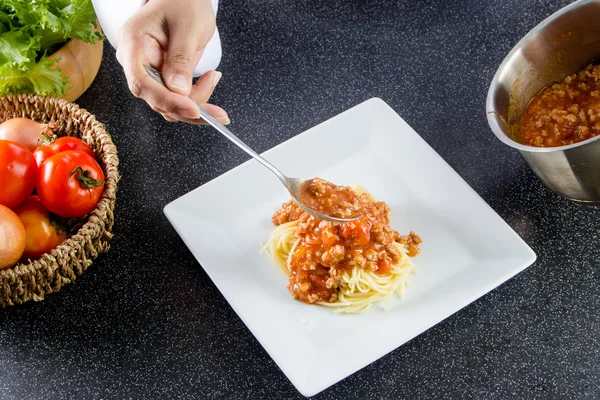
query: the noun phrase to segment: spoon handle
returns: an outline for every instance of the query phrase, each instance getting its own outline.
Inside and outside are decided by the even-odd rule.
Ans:
[[[199,109],[201,118],[248,154],[273,172],[281,180],[284,185],[286,185],[287,178],[273,165],[253,150],[222,124],[215,119],[208,111],[198,104],[196,103]],[[144,64],[144,67],[150,76],[156,81],[166,87],[161,74],[155,69]]]
[[[285,184],[286,182],[286,178],[278,169],[247,145],[234,134],[229,129],[219,122],[205,109],[202,106],[198,105],[201,118],[239,147],[270,170],[277,175],[280,180]]]

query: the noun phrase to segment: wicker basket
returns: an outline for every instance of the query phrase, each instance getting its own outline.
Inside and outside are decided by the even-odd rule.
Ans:
[[[84,140],[95,152],[97,159],[105,174],[105,185],[103,194],[95,209],[82,219],[78,229],[65,241],[51,252],[28,264],[20,264],[8,269],[0,270],[0,306],[20,304],[31,300],[38,301],[43,300],[46,294],[59,291],[63,286],[72,282],[88,268],[99,254],[108,250],[114,219],[113,211],[115,204],[117,185],[119,179],[117,150],[103,124],[97,121],[92,114],[72,103],[56,98],[27,95],[0,96],[0,122],[13,117],[26,117],[45,123],[53,119],[58,122],[57,134],[61,136],[75,136]]]

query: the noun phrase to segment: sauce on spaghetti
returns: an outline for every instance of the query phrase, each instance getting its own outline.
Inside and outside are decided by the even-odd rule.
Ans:
[[[357,195],[351,188],[344,186],[339,186],[317,177],[313,179],[307,180],[300,185],[298,195],[300,202],[309,208],[328,216],[339,218],[351,218],[359,216],[362,212],[362,205]]]
[[[517,140],[523,144],[539,147],[552,147],[572,144],[591,138],[600,134],[600,65],[594,66],[590,65],[580,73],[567,76],[562,82],[553,84],[545,88],[530,101],[521,119],[520,130]]]
[[[296,299],[310,303],[321,302],[333,302],[337,299],[340,280],[346,269],[358,266],[383,274],[387,273],[401,258],[400,250],[396,247],[395,242],[404,245],[409,256],[416,256],[419,252],[420,237],[411,231],[409,235],[402,236],[389,226],[389,208],[385,202],[373,200],[368,193],[357,195],[352,191],[362,209],[363,216],[355,220],[338,224],[325,221],[305,212],[293,201],[286,202],[272,217],[272,222],[277,225],[292,221],[298,221],[296,234],[300,240],[291,259],[288,289]]]

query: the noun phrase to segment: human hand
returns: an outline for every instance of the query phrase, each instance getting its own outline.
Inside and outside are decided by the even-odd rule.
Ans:
[[[228,114],[218,106],[206,103],[221,77],[221,73],[213,70],[205,73],[192,86],[192,73],[215,30],[215,15],[210,0],[153,0],[145,5],[120,28],[117,37],[117,58],[124,70],[130,90],[137,97],[144,99],[154,110],[160,112],[167,121],[182,121],[192,123],[204,123],[199,117],[199,111],[194,101],[202,106],[221,123],[229,124]],[[144,64],[150,65],[161,72],[168,89],[152,79],[144,69]]]

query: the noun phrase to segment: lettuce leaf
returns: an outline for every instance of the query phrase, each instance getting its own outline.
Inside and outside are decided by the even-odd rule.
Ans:
[[[33,93],[43,95],[53,95],[55,96],[64,94],[68,88],[68,79],[62,76],[60,68],[50,68],[60,60],[56,59],[49,59],[44,57],[38,62],[33,61],[22,67],[11,67],[7,65],[0,67],[0,95],[20,93]]]
[[[59,10],[59,17],[64,23],[63,27],[68,33],[68,37],[79,39],[92,44],[96,40],[102,40],[104,37],[96,29],[96,16],[90,0],[72,0],[63,2],[67,5]]]
[[[33,37],[29,35],[25,29],[22,28],[0,33],[0,65],[8,65],[12,67],[17,66],[23,66],[28,62],[36,59],[36,50],[39,46],[39,42]]]
[[[5,32],[10,31],[14,28],[13,27],[11,20],[7,13],[0,11],[0,33],[4,33]]]
[[[91,0],[0,0],[0,93],[20,93],[27,92],[39,94],[57,94],[66,92],[68,79],[59,77],[61,71],[50,68],[54,62],[44,58],[54,52],[69,39],[79,39],[89,43],[104,39],[103,35],[97,31],[96,18]]]

